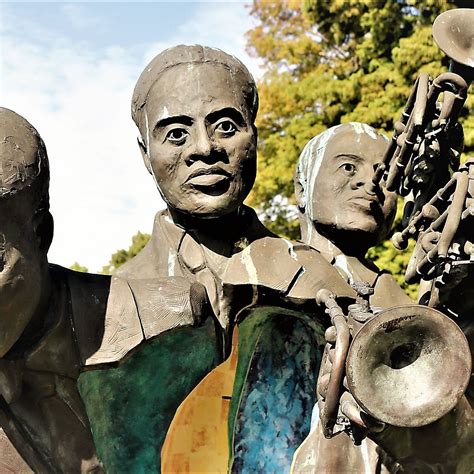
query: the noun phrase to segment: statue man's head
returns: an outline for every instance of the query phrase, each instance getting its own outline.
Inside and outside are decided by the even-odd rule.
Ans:
[[[0,108],[0,210],[2,217],[0,224],[0,357],[4,355],[18,339],[31,319],[47,298],[48,279],[47,252],[52,239],[53,229],[52,217],[49,212],[49,168],[45,146],[36,130],[22,117],[8,109]]]
[[[354,248],[363,252],[386,237],[393,222],[396,210],[396,196],[372,182],[377,165],[381,162],[389,141],[369,125],[353,122],[330,128],[308,142],[300,156],[295,177],[295,187],[299,210],[303,241],[310,243],[315,230],[341,248]]]
[[[197,45],[189,46],[180,45],[166,50],[154,58],[141,74],[134,91],[132,102],[132,116],[141,133],[140,147],[147,168],[154,177],[158,188],[169,207],[180,212],[198,217],[219,217],[235,211],[243,202],[254,184],[256,169],[256,147],[257,135],[254,123],[258,107],[258,96],[254,80],[244,65],[237,59],[217,49]]]

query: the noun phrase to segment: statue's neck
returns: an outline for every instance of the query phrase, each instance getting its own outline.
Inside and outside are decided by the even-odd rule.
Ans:
[[[169,212],[170,216],[175,224],[189,232],[202,243],[211,242],[225,242],[229,244],[233,244],[243,230],[244,223],[239,209],[223,216],[211,218],[205,218],[183,213],[170,207]]]
[[[352,280],[363,280],[372,283],[375,279],[378,273],[377,268],[370,262],[365,259],[367,248],[361,244],[362,236],[354,232],[346,232],[338,231],[337,235],[330,235],[312,225],[302,229],[302,240],[307,244],[316,249],[330,262],[337,265],[340,257],[343,257],[344,265],[351,274]]]

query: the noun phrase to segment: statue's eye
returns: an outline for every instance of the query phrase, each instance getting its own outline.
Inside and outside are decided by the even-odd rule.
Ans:
[[[180,128],[176,128],[171,130],[167,133],[166,139],[171,142],[175,144],[181,144],[185,142],[187,135],[188,137],[188,132],[184,129]]]
[[[237,129],[235,124],[232,121],[228,120],[224,120],[217,125],[216,130],[216,131],[225,136],[231,136],[235,133]]]
[[[351,176],[354,175],[357,170],[356,166],[354,164],[350,163],[343,163],[340,168],[347,174]]]

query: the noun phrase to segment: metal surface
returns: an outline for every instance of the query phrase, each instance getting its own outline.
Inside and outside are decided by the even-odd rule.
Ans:
[[[436,310],[424,306],[412,305],[392,308],[382,312],[364,325],[353,339],[347,358],[346,373],[349,390],[363,409],[372,416],[393,426],[406,427],[415,427],[427,425],[442,417],[454,407],[465,391],[471,376],[471,355],[466,338],[461,330],[452,320]]]

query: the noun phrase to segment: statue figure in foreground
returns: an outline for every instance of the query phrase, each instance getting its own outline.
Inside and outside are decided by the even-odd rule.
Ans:
[[[126,280],[132,289],[140,313],[155,314],[155,339],[141,349],[137,349],[116,368],[82,373],[79,383],[101,457],[109,468],[140,465],[148,469],[158,469],[162,444],[176,409],[203,377],[227,358],[232,348],[232,335],[238,326],[239,333],[237,375],[233,393],[219,393],[219,398],[230,398],[229,455],[237,472],[250,467],[269,470],[288,470],[294,450],[309,431],[310,413],[315,400],[313,391],[320,360],[319,345],[322,339],[323,317],[314,304],[314,296],[319,289],[327,287],[344,297],[354,293],[334,269],[316,252],[305,245],[289,242],[271,233],[259,221],[254,211],[243,204],[255,181],[257,132],[254,123],[258,105],[256,85],[244,65],[235,58],[215,49],[199,46],[178,46],[160,53],[145,69],[137,82],[132,101],[132,116],[140,131],[139,143],[144,161],[167,205],[167,209],[156,216],[151,240],[139,255],[119,269],[116,277]],[[180,311],[164,321],[147,301],[157,288],[150,283],[163,278],[183,278],[191,284],[202,285],[209,300],[205,319],[186,329],[182,327]],[[281,409],[268,411],[268,407],[278,396]],[[142,393],[143,379],[149,384],[146,402]],[[255,442],[254,438],[264,431],[265,441]],[[180,376],[176,377],[176,367],[180,367]]]
[[[422,75],[418,80],[390,145],[379,157],[379,165],[375,167],[371,185],[399,192],[406,199],[404,231],[394,237],[397,246],[402,249],[411,235],[418,239],[407,273],[407,279],[414,281],[423,277],[421,301],[444,310],[455,319],[458,325],[442,314],[425,307],[409,306],[391,309],[374,316],[366,298],[359,298],[357,308],[349,309],[348,317],[335,310],[333,301],[325,295],[324,300],[333,313],[333,327],[326,332],[326,353],[334,355],[324,358],[318,382],[318,411],[322,430],[317,426],[295,457],[294,471],[346,469],[380,471],[382,466],[391,471],[403,470],[427,472],[470,472],[474,464],[472,445],[474,434],[471,377],[472,347],[472,318],[465,313],[471,304],[454,296],[457,287],[465,293],[470,283],[469,258],[472,235],[467,225],[472,194],[471,163],[459,169],[459,134],[456,119],[466,95],[468,81],[472,80],[472,40],[469,60],[459,54],[459,49],[467,43],[462,38],[472,39],[473,10],[453,11],[439,16],[434,25],[434,36],[444,51],[451,49],[459,63],[452,65],[453,72],[443,74],[433,81]],[[381,447],[374,450],[375,445],[351,446],[348,438],[322,439],[322,433],[329,438],[347,429],[358,445],[366,434]],[[336,232],[345,216],[344,212],[333,223],[331,243],[337,235],[336,247],[345,247],[344,237]],[[308,175],[317,174],[321,163],[316,152],[312,150]],[[331,413],[332,402],[335,396],[340,398],[338,411]],[[341,384],[344,375],[344,390],[334,391],[334,380]],[[364,220],[362,216],[351,224],[356,232]],[[340,342],[344,333],[353,338],[351,345]],[[314,242],[324,248],[326,241],[318,234]],[[445,92],[442,103],[435,103],[441,90]],[[357,195],[357,184],[353,183],[353,197]],[[335,185],[333,193],[338,196],[341,190]],[[455,171],[450,180],[448,165]],[[452,31],[462,39],[452,39]],[[346,263],[344,270],[350,274],[350,268]],[[423,82],[429,93],[424,95]],[[309,158],[303,154],[302,163]]]

